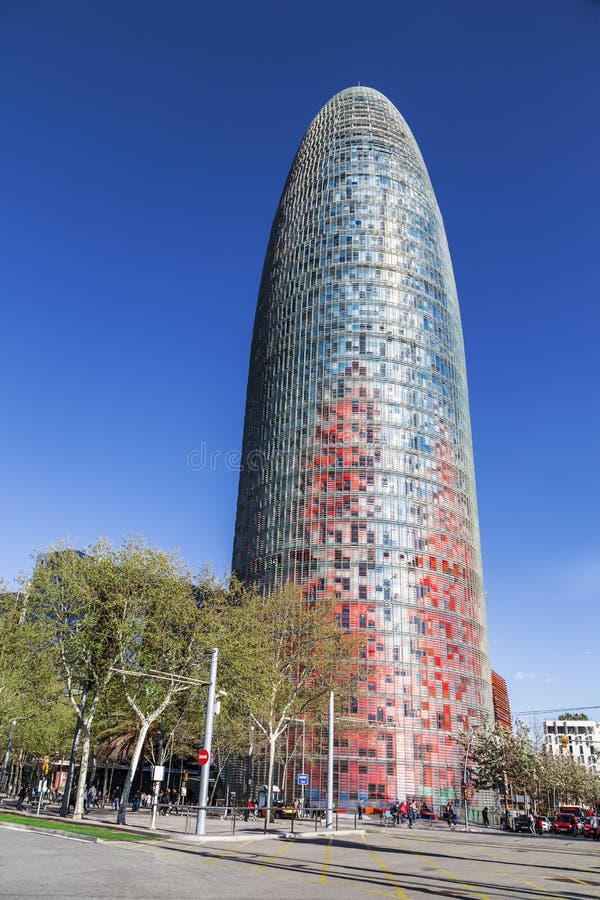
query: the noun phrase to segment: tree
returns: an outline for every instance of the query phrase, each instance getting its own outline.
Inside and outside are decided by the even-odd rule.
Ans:
[[[210,613],[214,645],[220,648],[220,684],[224,684],[238,708],[264,737],[268,746],[268,805],[272,800],[273,773],[277,741],[288,728],[290,720],[321,709],[330,690],[347,681],[348,674],[358,657],[358,642],[343,633],[336,623],[335,606],[329,601],[307,602],[298,589],[291,585],[264,597],[253,590],[246,590],[233,579],[230,589],[212,601]]]
[[[582,804],[591,806],[597,803],[600,796],[600,778],[597,774],[592,772],[579,762],[569,753],[561,753],[556,755],[544,750],[540,756],[541,767],[540,774],[540,792],[545,798],[549,808],[563,804]]]
[[[46,645],[46,633],[39,623],[33,622],[28,614],[26,592],[0,592],[0,735],[6,738],[6,750],[3,758],[1,783],[5,783],[8,763],[17,730],[27,729],[28,734],[43,746],[44,740],[43,735],[48,725],[48,713],[60,704],[63,687],[61,680],[57,677],[56,658]],[[22,747],[23,741],[19,739],[18,744]]]
[[[47,628],[49,644],[58,654],[66,694],[77,716],[76,735],[81,729],[82,745],[74,818],[82,819],[89,758],[91,728],[99,702],[107,690],[116,664],[120,661],[124,631],[130,630],[132,601],[141,586],[134,578],[121,578],[124,570],[129,574],[128,563],[136,554],[140,542],[129,540],[116,550],[106,541],[101,541],[81,552],[59,545],[39,558],[28,586],[28,604],[33,620]]]
[[[117,822],[124,825],[130,789],[148,730],[166,711],[180,692],[188,692],[200,675],[206,677],[200,666],[206,644],[206,633],[202,628],[192,576],[175,554],[168,554],[153,548],[138,546],[127,561],[127,571],[122,563],[121,577],[138,585],[131,593],[129,628],[121,633],[119,676],[122,695],[140,723],[121,799]]]
[[[558,715],[558,720],[563,721],[572,720],[579,721],[588,721],[588,716],[583,713],[576,713],[566,712]]]
[[[527,727],[518,720],[514,734],[510,729],[497,724],[490,728],[483,728],[471,733],[469,741],[470,755],[473,765],[472,775],[475,788],[480,789],[494,789],[506,793],[507,781],[524,789],[531,789],[538,779],[540,770],[540,760],[532,745]],[[462,742],[467,745],[466,735]]]

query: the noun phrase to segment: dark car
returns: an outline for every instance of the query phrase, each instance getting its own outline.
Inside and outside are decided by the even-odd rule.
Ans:
[[[577,816],[570,814],[560,814],[556,816],[553,826],[554,833],[561,834],[569,834],[576,836],[581,832],[581,822]]]
[[[514,828],[515,832],[532,832],[532,820],[528,814],[520,814],[515,817],[514,822]]]

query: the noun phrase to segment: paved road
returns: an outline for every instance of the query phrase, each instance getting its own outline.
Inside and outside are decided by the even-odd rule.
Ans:
[[[489,900],[578,900],[600,898],[600,843],[547,836],[539,838],[523,835],[392,829],[364,836],[314,837],[294,841],[276,840],[190,845],[172,841],[155,844],[123,844],[93,843],[0,828],[0,898],[47,898],[56,900],[115,898],[178,900],[187,898],[305,900],[345,900],[369,896],[411,900],[431,900],[438,897]]]

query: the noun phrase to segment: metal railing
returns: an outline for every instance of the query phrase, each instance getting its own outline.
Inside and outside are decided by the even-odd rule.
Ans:
[[[238,826],[252,822],[256,828],[259,824],[265,834],[270,830],[281,832],[284,821],[290,827],[286,832],[291,834],[310,831],[339,831],[339,809],[332,809],[332,825],[329,829],[325,823],[328,810],[324,808],[312,808],[308,810],[296,810],[292,813],[277,806],[270,807],[252,808],[241,806],[212,806],[200,807],[196,805],[187,805],[182,809],[185,813],[185,834],[194,833],[198,810],[205,809],[207,819],[216,818],[229,823],[229,832],[234,835]],[[357,826],[357,812],[345,816],[352,818],[354,831]]]

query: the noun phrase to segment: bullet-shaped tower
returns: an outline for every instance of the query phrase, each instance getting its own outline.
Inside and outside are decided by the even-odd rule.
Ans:
[[[347,731],[336,748],[336,804],[416,797],[437,807],[460,796],[464,754],[458,736],[493,713],[464,350],[457,293],[442,219],[421,153],[403,117],[385,96],[362,85],[339,92],[322,108],[306,132],[290,170],[273,223],[261,280],[252,343],[232,569],[245,581],[269,590],[292,580],[313,600],[336,599],[342,627],[362,636],[356,679],[345,689],[344,712],[363,721],[365,727]],[[324,796],[318,767],[313,758],[312,797]]]

